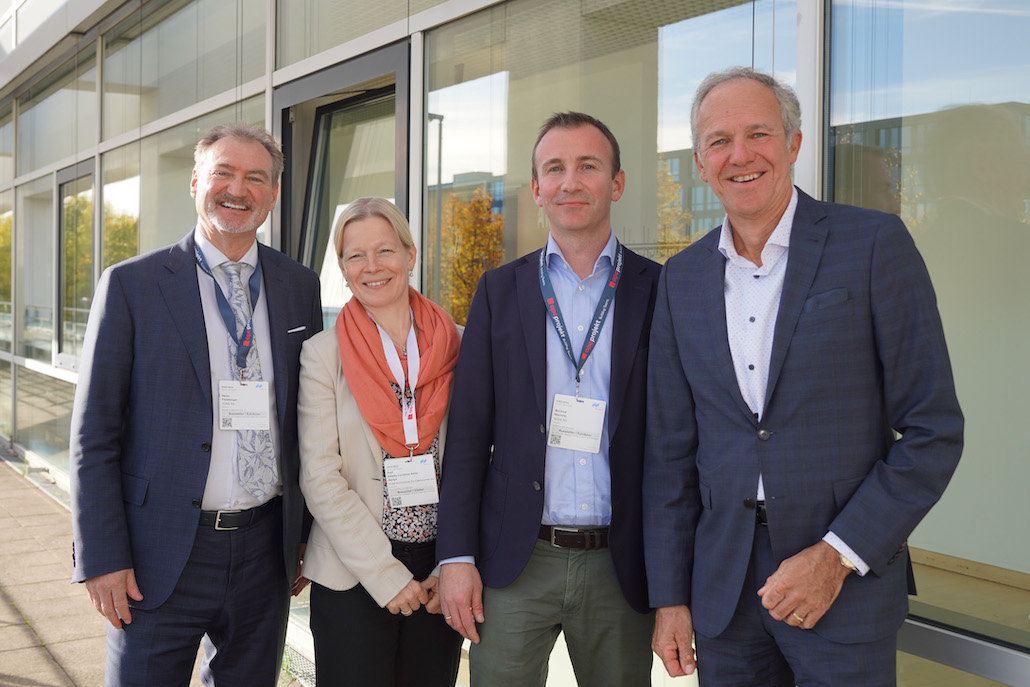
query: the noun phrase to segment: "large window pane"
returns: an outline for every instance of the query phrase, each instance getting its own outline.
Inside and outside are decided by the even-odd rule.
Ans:
[[[19,100],[19,112],[17,132],[17,174],[23,174],[96,145],[96,107],[95,103],[96,81],[95,51],[91,46],[27,91]]]
[[[60,259],[61,320],[60,352],[77,358],[80,354],[85,333],[86,321],[93,295],[93,190],[91,174],[60,185],[61,220],[60,225],[62,243]]]
[[[70,436],[70,421],[74,392],[73,384],[19,366],[15,394],[17,417],[14,439],[17,443],[44,459],[52,466],[66,473],[68,469],[68,448]],[[4,388],[0,377],[0,392]]]
[[[103,91],[104,137],[109,138],[157,119],[261,76],[264,72],[265,20],[265,0],[178,0],[174,2],[149,2],[104,37],[104,80]]]
[[[135,142],[103,155],[101,162],[103,191],[102,247],[102,264],[105,268],[139,254],[140,192],[140,142]]]
[[[13,427],[13,395],[12,372],[12,363],[8,360],[0,359],[0,434],[9,439],[11,435]]]
[[[14,134],[13,117],[10,107],[0,112],[0,184],[8,184],[14,179]]]
[[[277,0],[277,67],[289,65],[328,49],[359,37],[441,3],[444,0],[381,0],[377,2],[340,2],[336,0]]]
[[[981,633],[1030,648],[1030,551],[1021,532],[1030,468],[1023,432],[1025,391],[1030,385],[1030,369],[1020,364],[1030,333],[1030,312],[1021,283],[1023,257],[1030,246],[1030,149],[1026,140],[1030,127],[1030,47],[1025,39],[1030,23],[1025,3],[1014,0],[986,0],[974,4],[836,0],[832,7],[831,128],[834,198],[899,213],[908,225],[926,261],[936,289],[966,423],[965,450],[954,479],[942,499],[910,538],[920,596],[913,598],[912,611],[933,616],[938,608],[956,612],[951,620]]]
[[[12,191],[2,191],[0,195],[0,351],[11,352],[13,339],[12,275],[13,263],[12,242],[13,232]]]
[[[54,231],[54,194],[51,176],[18,187],[16,213],[17,235],[15,264],[19,287],[17,291],[18,305],[15,310],[18,316],[19,333],[16,349],[17,354],[51,364],[54,329],[54,275],[51,267],[54,263],[55,248]]]
[[[547,231],[546,220],[535,205],[530,188],[530,156],[539,125],[554,111],[581,110],[604,120],[619,140],[628,183],[626,193],[612,209],[615,233],[629,248],[653,258],[665,259],[722,220],[722,208],[693,170],[689,117],[690,100],[699,81],[712,70],[752,62],[793,83],[796,4],[774,0],[685,3],[675,0],[640,3],[590,1],[571,3],[513,0],[427,33],[428,120],[425,132],[427,169],[425,279],[427,293],[462,322],[481,271],[543,246]]]

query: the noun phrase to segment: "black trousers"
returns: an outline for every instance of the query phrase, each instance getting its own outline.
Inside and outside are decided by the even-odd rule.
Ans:
[[[334,591],[313,582],[311,593],[310,625],[314,643],[317,683],[319,687],[335,687],[375,685],[385,687],[452,687],[456,681],[462,637],[448,626],[441,614],[428,614],[424,607],[408,616],[394,615],[377,604],[361,585],[345,591]],[[435,542],[408,544],[394,542],[393,553],[419,581],[424,580],[435,567]]]

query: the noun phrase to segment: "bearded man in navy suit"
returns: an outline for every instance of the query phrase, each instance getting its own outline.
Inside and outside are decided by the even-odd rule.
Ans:
[[[914,591],[906,539],[944,490],[960,458],[963,425],[934,294],[925,265],[897,215],[816,201],[792,186],[790,170],[801,144],[799,103],[793,92],[766,74],[740,67],[708,76],[699,87],[692,110],[695,164],[727,210],[724,224],[668,261],[663,270],[651,333],[644,489],[645,552],[651,605],[657,608],[653,647],[672,676],[698,670],[702,686],[895,685],[896,634],[907,614],[907,593]]]
[[[296,409],[299,355],[303,341],[322,328],[318,280],[312,271],[256,241],[256,233],[276,201],[284,157],[278,144],[263,128],[236,124],[214,127],[197,145],[190,189],[198,212],[197,227],[178,243],[118,264],[104,271],[90,312],[73,412],[70,449],[75,563],[73,581],[83,582],[96,609],[108,619],[107,686],[188,685],[200,642],[206,649],[201,676],[205,685],[275,685],[280,670],[291,585],[298,592],[305,582],[297,575],[305,508],[298,484]]]

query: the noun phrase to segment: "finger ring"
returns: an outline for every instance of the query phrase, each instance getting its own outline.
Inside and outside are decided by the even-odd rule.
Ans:
[[[790,614],[801,623],[803,623],[805,619],[797,614],[793,612]]]
[[[402,615],[407,616],[411,615],[412,612],[410,610],[408,611],[402,611]]]
[[[453,617],[451,616],[444,616],[445,621],[446,620],[449,620]]]

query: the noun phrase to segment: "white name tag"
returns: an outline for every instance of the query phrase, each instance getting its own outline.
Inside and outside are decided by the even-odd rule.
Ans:
[[[397,508],[438,503],[439,499],[434,461],[431,454],[423,454],[405,458],[389,458],[384,460],[384,467],[390,508]]]
[[[270,430],[269,403],[269,384],[265,381],[244,381],[222,380],[219,384],[219,429],[228,431],[243,430]]]
[[[599,453],[605,415],[606,402],[597,399],[579,398],[569,395],[555,394],[550,423],[548,446],[590,453]]]

